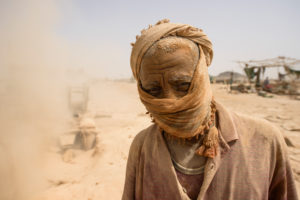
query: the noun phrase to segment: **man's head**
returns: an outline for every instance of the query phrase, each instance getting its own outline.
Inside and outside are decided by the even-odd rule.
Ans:
[[[184,38],[171,36],[162,39],[153,44],[147,51],[143,57],[141,64],[140,76],[141,86],[143,90],[155,97],[160,98],[180,98],[186,95],[192,80],[194,72],[199,60],[199,49],[197,45],[190,40]]]
[[[131,57],[131,66],[134,76],[138,83],[138,89],[141,100],[159,127],[171,135],[182,138],[188,138],[202,133],[208,122],[209,115],[212,96],[207,69],[211,62],[213,53],[211,43],[203,31],[185,24],[175,24],[164,21],[158,23],[154,26],[142,31],[142,36],[137,36],[137,40],[133,47]]]

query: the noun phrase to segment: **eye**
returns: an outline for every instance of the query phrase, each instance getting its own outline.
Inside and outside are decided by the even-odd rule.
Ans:
[[[162,88],[157,86],[158,87],[153,87],[147,90],[146,91],[153,96],[158,96],[161,92]]]
[[[190,86],[190,82],[180,82],[182,83],[178,83],[176,86],[176,90],[178,91],[187,92]]]
[[[148,89],[142,87],[144,91],[151,95],[157,97],[155,96],[159,96],[162,90],[163,89],[159,86],[154,86]]]

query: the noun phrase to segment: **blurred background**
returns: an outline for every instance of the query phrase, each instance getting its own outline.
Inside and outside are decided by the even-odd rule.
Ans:
[[[174,22],[185,23],[203,29],[213,43],[214,58],[209,70],[215,98],[234,111],[266,119],[277,126],[282,131],[289,149],[290,156],[299,190],[300,176],[300,105],[299,101],[300,53],[300,2],[296,0],[234,1],[168,1],[130,1],[113,0],[109,1],[51,0],[0,0],[0,160],[0,199],[120,199],[124,182],[126,161],[130,144],[136,134],[151,123],[143,106],[140,102],[129,64],[131,45],[141,30],[162,19],[167,18]]]

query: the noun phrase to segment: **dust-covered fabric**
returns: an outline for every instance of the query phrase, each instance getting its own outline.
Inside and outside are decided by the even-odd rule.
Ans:
[[[219,151],[216,157],[207,159],[204,171],[204,178],[197,200],[223,199],[230,200],[245,199],[266,200],[270,199],[275,200],[296,200],[298,199],[292,173],[287,154],[285,142],[280,132],[266,121],[252,118],[236,114],[228,111],[221,105],[217,104],[218,125],[220,145]],[[126,177],[122,200],[131,200],[136,199],[140,200],[159,199],[186,200],[190,199],[179,182],[165,141],[157,125],[154,124],[141,132],[136,136],[131,146],[127,163]]]
[[[155,120],[159,127],[161,128],[169,134],[181,138],[185,138],[192,137],[196,135],[201,133],[205,126],[207,122],[208,115],[212,98],[212,95],[209,83],[209,77],[202,71],[207,70],[204,57],[204,54],[200,52],[200,58],[198,66],[197,66],[190,86],[187,95],[186,95],[179,99],[159,99],[151,95],[146,92],[138,85],[138,91],[142,102]]]
[[[207,65],[208,67],[211,63],[213,56],[212,44],[205,33],[201,29],[185,24],[175,23],[171,23],[167,20],[163,20],[158,22],[155,26],[149,26],[149,29],[143,30],[141,36],[137,36],[137,40],[133,45],[130,61],[132,71],[134,76],[137,81],[139,76],[142,59],[144,55],[151,46],[157,41],[165,37],[172,36],[182,37],[190,40],[194,42],[198,45],[202,47],[206,60]]]
[[[211,42],[203,32],[202,30],[193,27],[185,24],[164,23],[160,23],[142,32],[142,34],[133,46],[131,57],[131,66],[134,76],[138,82],[138,90],[141,101],[154,119],[158,126],[169,134],[181,138],[189,138],[202,133],[207,123],[212,96],[209,81],[209,77],[207,71],[207,67],[211,62],[213,54]],[[169,36],[174,36],[186,38],[194,42],[198,45],[200,53],[200,57],[191,82],[187,95],[179,99],[166,99],[168,98],[159,99],[149,94],[142,89],[139,77],[141,63],[144,55],[153,44],[160,39]]]

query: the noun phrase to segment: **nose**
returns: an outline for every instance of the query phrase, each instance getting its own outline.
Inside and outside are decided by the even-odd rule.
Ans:
[[[163,95],[162,93],[163,98],[173,99],[177,97],[176,96],[170,85],[167,83],[163,89]]]

